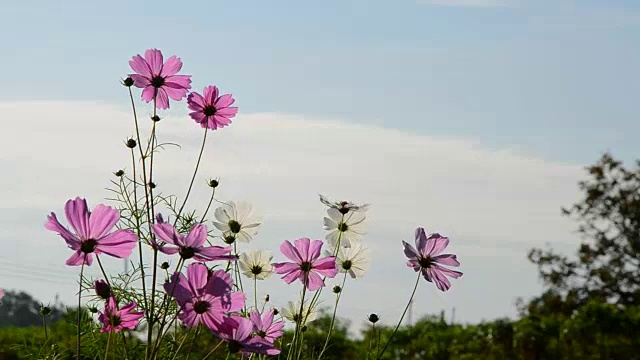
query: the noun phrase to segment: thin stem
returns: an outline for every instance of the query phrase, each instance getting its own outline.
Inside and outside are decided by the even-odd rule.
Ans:
[[[254,305],[257,312],[258,310],[258,308],[257,303],[258,305],[257,296],[257,275],[254,274]]]
[[[108,359],[108,354],[111,341],[111,337],[112,337],[113,330],[111,330],[108,335],[106,347],[105,354],[104,358],[106,359],[104,360]]]
[[[172,360],[176,359],[177,355],[178,355],[179,351],[182,347],[191,330],[191,328],[189,328],[187,332],[185,334],[178,347],[174,352],[174,357],[173,355]],[[198,328],[199,330],[199,327]]]
[[[300,309],[298,313],[298,318],[296,322],[296,325],[294,333],[294,337],[292,341],[292,351],[289,353],[287,358],[289,359],[289,356],[296,356],[292,354],[294,354],[296,350],[301,351],[297,347],[297,343],[303,322],[304,300],[305,298],[308,279],[308,275],[306,272],[304,275],[303,287],[301,295],[301,300]]]
[[[150,142],[151,145],[150,150],[150,158],[149,183],[145,182],[145,190],[148,189],[149,196],[146,200],[146,205],[148,210],[149,232],[149,237],[153,236],[152,226],[154,219],[154,204],[153,191],[150,185],[152,183],[153,169],[154,142],[155,138],[156,122],[154,120],[152,127]],[[151,344],[152,332],[155,321],[154,317],[155,303],[155,295],[157,276],[158,249],[153,246],[153,252],[151,296],[151,306],[150,315],[151,323],[149,324],[148,339],[148,344]],[[153,116],[155,119],[157,112],[156,95],[153,99],[154,104],[153,109]],[[153,350],[151,354],[153,354]]]
[[[189,360],[190,356],[191,353],[193,349],[197,338],[200,332],[201,327],[199,325],[196,329],[196,332],[193,338],[188,352],[186,358],[186,360]]]
[[[333,313],[330,326],[326,340],[324,345],[318,357],[318,360],[320,360],[326,349],[328,345],[331,336],[335,321],[339,301],[344,290],[344,288],[346,281],[347,272],[345,272],[341,286],[341,290],[337,295]]]
[[[96,258],[102,273],[103,277],[104,277],[106,282],[109,287],[111,287],[110,282],[102,265],[100,260],[99,255],[96,254]]]
[[[212,193],[207,206],[201,218],[201,219],[200,223],[202,224],[205,220],[205,218],[207,214],[214,199],[215,193],[216,188],[212,188]]]
[[[163,331],[165,325],[167,324],[166,317],[169,307],[170,302],[169,298],[173,297],[176,288],[177,286],[178,280],[177,278],[175,282],[174,282],[170,292],[164,296],[163,301],[159,307],[164,315],[160,323],[159,331],[159,335],[154,346],[153,353],[157,352],[160,346],[161,341],[164,336]],[[176,266],[175,274],[180,272],[184,263],[184,259],[181,258]]]
[[[123,341],[123,346],[125,354],[125,359],[129,360],[128,346],[127,344],[125,332],[121,332],[122,337]]]
[[[369,342],[368,348],[367,355],[366,359],[368,360],[372,350],[372,346],[373,340],[375,337],[375,323],[372,322],[372,326],[371,333],[370,337]]]
[[[194,171],[193,175],[191,179],[190,184],[185,197],[181,206],[176,216],[176,219],[174,225],[174,227],[178,220],[178,219],[182,212],[186,204],[192,188],[199,166],[205,145],[207,136],[208,130],[209,129],[205,128],[203,139],[200,151]]]
[[[77,324],[78,328],[77,337],[77,359],[80,359],[81,345],[81,318],[82,313],[81,304],[81,297],[83,286],[83,275],[84,265],[88,256],[85,253],[83,260],[83,262],[81,266],[79,286],[78,299],[78,309]]]
[[[407,311],[410,306],[418,286],[420,278],[421,278],[421,272],[418,272],[418,274],[414,288],[408,303],[404,310],[400,319],[398,323],[390,337],[383,348],[380,353],[378,353],[376,358],[377,360],[381,359],[381,358],[388,346],[391,342],[393,338],[401,324]]]
[[[44,330],[45,338],[45,342],[48,341],[48,332],[47,327],[46,316],[44,315],[42,315],[43,326]]]
[[[220,348],[220,345],[225,341],[221,340],[209,353],[201,360],[205,360],[216,351],[219,346]]]
[[[133,192],[134,198],[133,207],[133,212],[136,222],[136,230],[139,241],[138,242],[138,247],[139,263],[141,274],[141,278],[145,310],[148,310],[148,306],[147,297],[145,276],[143,256],[142,243],[141,230],[140,217],[138,213],[138,207],[137,186],[138,186],[136,178],[136,167],[135,154],[133,149],[131,149],[132,166],[133,178]]]

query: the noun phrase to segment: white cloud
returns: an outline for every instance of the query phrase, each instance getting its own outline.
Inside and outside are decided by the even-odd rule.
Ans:
[[[252,201],[265,215],[265,224],[254,245],[275,252],[280,241],[301,236],[322,238],[323,208],[317,198],[318,191],[332,197],[372,203],[367,241],[373,256],[372,270],[362,281],[348,284],[343,311],[359,323],[368,312],[381,312],[389,323],[400,314],[415,275],[405,267],[399,240],[410,240],[416,225],[451,236],[450,251],[458,253],[465,273],[448,294],[439,294],[426,282],[418,292],[420,307],[415,309],[417,315],[455,306],[458,319],[470,321],[512,314],[515,296],[528,296],[538,291],[535,269],[526,262],[526,249],[549,242],[565,247],[573,241],[572,225],[560,216],[559,208],[573,202],[578,195],[575,185],[583,173],[579,166],[550,162],[507,149],[493,151],[470,139],[435,137],[370,126],[351,124],[335,120],[280,114],[249,114],[239,116],[231,127],[210,133],[200,172],[188,207],[204,209],[210,191],[203,183],[209,177],[222,176],[219,198]],[[11,252],[0,256],[0,263],[23,262],[73,276],[74,271],[62,265],[69,254],[62,241],[42,228],[47,211],[61,211],[65,200],[77,195],[86,196],[92,206],[103,199],[113,171],[122,168],[130,172],[130,160],[123,142],[132,132],[131,115],[115,107],[96,103],[26,102],[0,104],[4,130],[0,134],[0,165],[3,169],[1,213],[8,216],[0,241],[12,243]],[[159,190],[183,197],[204,131],[186,117],[167,117],[159,122],[159,140],[181,143],[182,149],[170,148],[158,154],[155,180]],[[56,287],[27,279],[5,278],[1,287],[22,287],[41,297],[52,296],[57,291],[71,303],[75,285]],[[294,289],[273,278],[271,297],[275,304],[284,303],[284,296],[295,295]],[[355,294],[366,294],[372,300],[362,309]],[[110,266],[119,266],[120,262],[112,261]]]
[[[479,8],[496,7],[501,7],[510,5],[508,0],[416,0],[419,5],[453,6],[454,7],[475,7]]]

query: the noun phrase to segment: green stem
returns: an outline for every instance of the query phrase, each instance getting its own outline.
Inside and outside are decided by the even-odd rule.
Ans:
[[[108,354],[111,341],[111,337],[112,337],[113,330],[111,330],[108,335],[106,347],[104,358],[106,360],[108,359]]]
[[[196,330],[196,332],[193,338],[188,352],[186,358],[186,360],[189,360],[190,356],[191,353],[193,349],[197,338],[200,332],[201,327],[199,325]]]
[[[136,222],[136,230],[139,241],[138,242],[139,268],[140,266],[143,297],[145,310],[148,310],[148,306],[147,297],[145,276],[143,256],[142,243],[142,234],[141,230],[140,217],[138,213],[137,181],[136,172],[136,168],[135,153],[133,149],[131,149],[132,166],[133,176],[133,193],[134,197],[133,208],[133,214],[135,218]]]
[[[45,342],[48,341],[48,332],[47,327],[46,316],[44,315],[42,315],[43,326],[44,330],[45,338]]]
[[[257,275],[254,275],[254,305],[257,312],[258,310],[258,308],[257,303],[258,305],[257,296]]]
[[[77,324],[78,328],[77,337],[77,359],[80,359],[81,345],[81,320],[82,318],[81,297],[83,286],[83,275],[84,265],[88,256],[85,254],[83,258],[83,262],[81,266],[80,279],[79,285],[78,300],[78,309]]]
[[[154,221],[155,214],[154,213],[154,204],[153,191],[150,185],[153,180],[153,164],[154,146],[156,135],[155,136],[156,127],[156,123],[154,120],[152,127],[150,142],[150,153],[149,178],[148,183],[145,181],[145,189],[148,189],[149,196],[146,200],[147,204],[149,224],[149,236],[153,237],[152,225]],[[155,304],[155,298],[157,275],[158,249],[154,247],[153,252],[151,295],[151,305],[150,316],[151,322],[149,325],[148,340],[150,345],[152,336],[153,326],[155,322],[154,316]],[[156,98],[154,95],[153,117],[155,118],[157,114],[157,109]],[[152,356],[155,351],[152,351]]]
[[[177,278],[175,282],[174,282],[170,292],[164,296],[163,301],[160,305],[160,309],[162,310],[163,316],[162,320],[158,319],[160,321],[159,334],[153,349],[152,353],[156,353],[160,346],[161,341],[164,336],[163,331],[165,325],[167,324],[166,317],[168,311],[169,305],[171,301],[169,300],[173,295],[177,286]],[[184,259],[181,258],[178,263],[174,272],[175,274],[180,272],[184,263]]]
[[[223,342],[223,340],[221,340],[209,353],[201,360],[205,360],[211,355],[212,355]]]
[[[326,349],[328,345],[331,336],[335,321],[338,306],[346,281],[347,272],[345,272],[341,286],[341,290],[337,295],[333,313],[330,326],[326,340],[324,345],[318,357],[318,360],[320,360]]]
[[[174,357],[173,355],[172,360],[176,359],[177,355],[178,355],[179,351],[182,347],[188,336],[191,330],[191,328],[189,328],[185,334],[178,347],[174,352]],[[198,329],[199,331],[199,327],[198,325]]]
[[[96,254],[96,258],[100,268],[103,276],[108,286],[111,287],[110,282],[102,265],[100,260],[99,255]]]
[[[203,139],[199,155],[197,161],[195,169],[189,185],[188,190],[181,206],[176,216],[175,222],[174,223],[174,227],[177,222],[187,202],[187,200],[190,194],[199,166],[205,145],[207,136],[208,130],[209,129],[205,128]]]
[[[416,282],[412,293],[408,303],[404,310],[400,319],[398,323],[390,337],[383,348],[380,353],[378,353],[376,358],[377,360],[381,359],[382,356],[391,342],[393,338],[401,324],[407,311],[410,306],[418,286],[420,278],[422,273],[419,270]]]
[[[305,273],[304,278],[301,299],[300,309],[298,313],[298,318],[296,322],[296,325],[294,333],[294,337],[292,341],[292,351],[288,355],[288,360],[290,355],[295,356],[296,350],[301,351],[301,349],[297,349],[297,343],[299,339],[299,335],[303,324],[304,298],[305,299],[307,285],[308,279],[308,275],[309,274]]]

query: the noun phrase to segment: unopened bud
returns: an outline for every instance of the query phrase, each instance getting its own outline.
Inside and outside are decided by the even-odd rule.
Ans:
[[[92,313],[94,313],[94,314],[98,312],[98,309],[94,306],[92,306],[87,309]]]
[[[114,175],[117,177],[122,177],[124,175],[124,171],[123,170],[119,170],[115,172],[114,171]]]
[[[302,332],[306,332],[308,329],[309,328],[305,325],[303,326],[302,326],[301,330]]]
[[[148,185],[150,189],[152,189],[156,188],[156,184],[153,182],[149,182]]]
[[[109,285],[103,280],[96,280],[94,283],[94,288],[97,295],[101,298],[106,300],[110,298],[112,295],[111,289]]]
[[[270,298],[268,293],[265,298],[265,303],[268,302],[269,302]]]
[[[122,84],[127,87],[130,87],[134,85],[134,80],[130,77],[128,77],[123,80]]]
[[[136,147],[137,145],[137,141],[131,138],[126,141],[126,145],[127,147],[132,149]]]
[[[373,313],[369,315],[368,318],[369,321],[374,324],[378,322],[379,320],[379,316],[376,314]]]
[[[52,310],[50,307],[46,306],[41,306],[40,310],[40,314],[45,317],[51,314]]]
[[[231,235],[228,235],[224,237],[224,242],[228,244],[232,244],[234,243],[236,239],[235,236]]]
[[[152,121],[157,122],[161,120],[161,118],[157,115],[153,115],[151,118]]]
[[[336,286],[333,287],[333,291],[335,294],[339,294],[341,291],[342,290],[341,287],[336,285]]]
[[[219,181],[215,179],[210,179],[208,182],[208,186],[212,188],[216,188],[219,184]]]
[[[165,261],[165,262],[162,263],[160,267],[162,268],[160,269],[166,270],[168,269],[170,265],[169,264],[169,263]]]
[[[277,309],[273,309],[274,316],[279,314],[279,310]]]

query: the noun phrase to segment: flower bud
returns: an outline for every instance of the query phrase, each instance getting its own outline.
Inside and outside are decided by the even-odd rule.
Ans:
[[[333,287],[333,291],[335,294],[339,294],[341,291],[342,290],[341,287],[336,285],[336,286]]]
[[[90,311],[90,312],[95,314],[96,313],[99,311],[95,306],[92,306],[87,309]]]
[[[152,121],[157,122],[161,120],[161,118],[157,115],[153,115],[151,118]]]
[[[134,80],[130,77],[128,77],[123,80],[122,84],[127,87],[130,87],[134,85]]]
[[[153,182],[149,182],[148,185],[150,189],[152,189],[156,188],[156,184]]]
[[[162,268],[160,269],[166,270],[168,269],[170,265],[169,264],[169,263],[165,261],[165,262],[162,263],[160,267]]]
[[[374,324],[378,322],[379,320],[379,316],[376,314],[373,313],[369,315],[368,318],[369,321]]]
[[[103,280],[96,280],[94,284],[94,288],[97,295],[101,298],[106,300],[113,295],[112,294],[111,289],[109,285]]]
[[[122,177],[124,175],[124,171],[123,170],[119,170],[115,172],[114,171],[114,175],[117,177]]]
[[[274,308],[273,310],[274,316],[279,314],[279,310]]]
[[[269,302],[270,298],[268,293],[265,298],[265,303]]]
[[[236,239],[234,235],[228,235],[224,237],[224,242],[228,244],[232,244],[234,243]]]
[[[51,314],[52,310],[50,307],[42,305],[40,309],[40,314],[45,317]]]
[[[305,325],[303,326],[302,326],[301,330],[302,332],[306,332],[308,329],[309,328]]]
[[[219,181],[215,179],[210,179],[208,182],[208,186],[212,188],[216,188],[219,184]]]
[[[131,138],[126,141],[126,146],[131,149],[135,148],[137,145],[137,143],[135,139]]]
[[[163,217],[161,213],[157,213],[155,219],[157,224],[161,224],[165,222]]]

